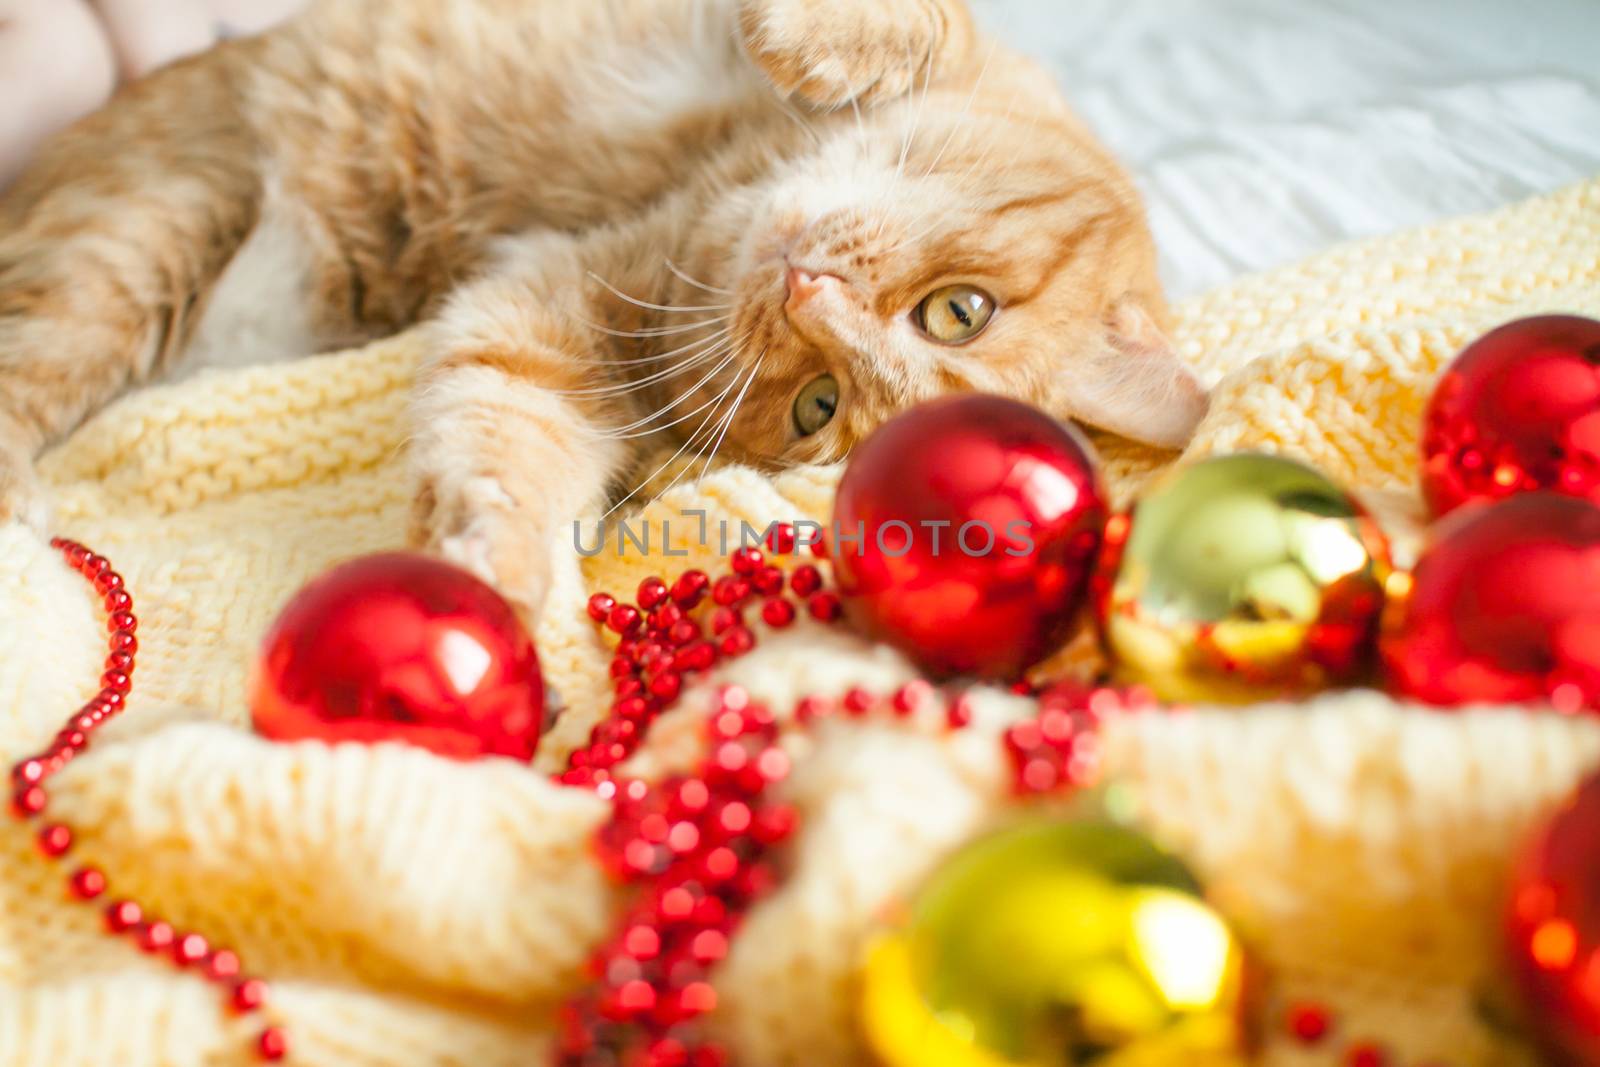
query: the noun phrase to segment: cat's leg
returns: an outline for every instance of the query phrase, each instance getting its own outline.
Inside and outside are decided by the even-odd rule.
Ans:
[[[457,293],[429,328],[430,347],[411,405],[409,457],[417,481],[411,540],[491,581],[531,623],[549,591],[552,561],[558,553],[573,554],[574,521],[603,500],[625,457],[623,443],[604,433],[616,414],[571,394],[595,385],[595,339],[580,303],[584,273],[573,242],[559,238],[523,243],[516,263]]]
[[[740,31],[746,48],[780,92],[818,108],[834,108],[856,101],[868,102],[889,99],[920,89],[926,82],[967,61],[976,32],[965,0],[739,0]]]
[[[215,52],[129,88],[113,104],[55,139],[0,203],[0,522],[18,516],[42,523],[43,511],[31,467],[34,456],[124,389],[149,377],[182,350],[206,291],[253,226],[259,198],[256,158],[224,60]]]

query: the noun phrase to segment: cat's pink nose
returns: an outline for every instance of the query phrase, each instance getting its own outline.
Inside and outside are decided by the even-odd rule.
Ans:
[[[789,297],[786,306],[792,310],[797,309],[828,289],[841,283],[841,279],[831,274],[817,274],[798,267],[791,267],[787,273],[786,280]]]

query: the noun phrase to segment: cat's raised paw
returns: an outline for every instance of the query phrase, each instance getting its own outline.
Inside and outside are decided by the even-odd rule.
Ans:
[[[781,94],[822,110],[842,107],[854,101],[873,103],[920,91],[938,78],[940,67],[968,44],[972,30],[963,0],[800,0],[741,0],[740,29],[746,49]]]
[[[470,477],[453,486],[437,481],[426,483],[418,494],[411,536],[413,544],[455,564],[495,587],[531,626],[536,620],[548,592],[550,567],[549,549],[520,514],[516,502],[498,481],[489,476]]]
[[[48,533],[51,520],[51,514],[47,498],[29,462],[19,456],[0,451],[0,524],[20,522],[42,534]]]

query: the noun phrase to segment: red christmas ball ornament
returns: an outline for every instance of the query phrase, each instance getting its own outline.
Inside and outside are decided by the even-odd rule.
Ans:
[[[931,673],[1013,678],[1061,645],[1074,627],[1101,542],[1106,515],[1088,444],[1076,430],[1023,403],[993,395],[969,394],[933,400],[891,420],[856,447],[839,489],[829,543],[839,589],[853,622],[866,633],[900,648]]]
[[[1581,500],[1544,492],[1526,494],[1485,507],[1466,509],[1443,523],[1412,574],[1409,590],[1397,590],[1380,644],[1391,688],[1401,695],[1440,705],[1548,700],[1564,711],[1600,707],[1600,508]]]
[[[529,761],[536,751],[543,723],[544,685],[533,643],[511,607],[490,587],[466,571],[432,558],[409,554],[381,554],[346,562],[308,585],[292,599],[266,636],[256,676],[252,708],[256,731],[275,740],[404,741],[459,760],[494,754]]]
[[[1424,494],[1433,515],[1440,516],[1467,502],[1493,500],[1540,488],[1586,498],[1600,505],[1600,321],[1566,314],[1524,318],[1495,329],[1464,349],[1439,380],[1426,411],[1422,438]]]
[[[1536,1040],[1546,1048],[1548,1062],[1566,1067],[1597,1067],[1600,1063],[1600,884],[1594,873],[1600,869],[1600,776],[1584,782],[1562,808],[1530,838],[1515,868],[1505,921],[1505,956],[1509,973]]]

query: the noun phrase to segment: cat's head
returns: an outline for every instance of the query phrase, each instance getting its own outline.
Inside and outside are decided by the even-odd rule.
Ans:
[[[699,391],[691,408],[723,395],[719,413],[743,396],[723,442],[723,454],[761,463],[835,460],[882,421],[918,402],[947,392],[976,390],[1010,395],[1082,422],[1154,444],[1174,447],[1186,442],[1206,409],[1206,393],[1177,357],[1159,326],[1165,315],[1145,213],[1131,181],[1067,110],[1046,75],[1015,56],[995,55],[986,72],[863,114],[843,113],[810,119],[815,144],[736,196],[699,233],[723,233],[726,247],[687,249],[728,294],[733,360]]]

